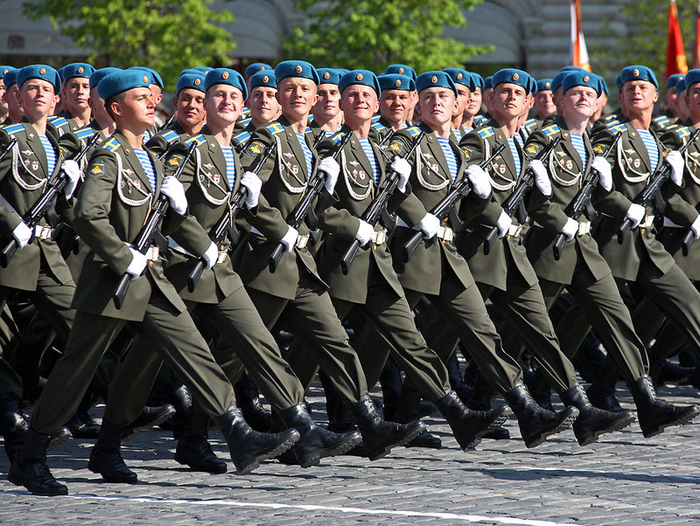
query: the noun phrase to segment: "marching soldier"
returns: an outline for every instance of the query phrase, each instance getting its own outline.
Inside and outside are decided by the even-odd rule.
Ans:
[[[379,101],[379,108],[380,118],[371,126],[377,131],[380,142],[386,142],[392,133],[407,126],[407,119],[411,106],[412,94],[415,90],[415,82],[411,77],[397,73],[395,74],[383,74],[378,76],[379,84],[381,88],[381,95]]]
[[[465,70],[457,68],[447,68],[442,70],[450,75],[457,89],[457,107],[452,119],[452,127],[453,133],[457,142],[461,140],[463,134],[462,123],[464,112],[469,102],[471,92],[475,90],[475,85],[472,76]]]
[[[543,121],[557,111],[553,101],[553,96],[551,87],[552,83],[552,78],[545,78],[537,81],[537,90],[535,97],[534,107],[536,112],[536,118],[538,123],[538,127],[542,125]]]
[[[328,68],[319,68],[318,71],[320,82],[318,89],[318,99],[312,109],[313,120],[311,124],[311,128],[316,136],[320,130],[328,136],[334,135],[341,127],[343,122],[343,113],[340,108],[340,94],[338,89],[338,85],[341,75],[339,70]]]
[[[481,110],[482,102],[482,91],[484,87],[484,80],[482,76],[473,72],[468,72],[472,79],[473,88],[470,93],[469,99],[464,111],[462,121],[462,126],[463,134],[467,134],[481,124],[483,124],[485,120],[478,115]]]
[[[8,105],[8,114],[6,119],[4,120],[3,125],[18,124],[24,115],[24,111],[20,103],[18,96],[17,75],[20,69],[9,69],[9,67],[4,75],[3,81],[5,88],[5,100]]]
[[[2,65],[0,68],[0,125],[5,125],[9,115],[9,108],[6,95],[7,91],[5,81],[5,75],[10,71],[16,69],[10,66]]]
[[[417,78],[417,75],[415,71],[412,67],[402,64],[393,64],[386,67],[384,74],[396,74],[409,76],[413,80],[414,84]],[[409,125],[418,120],[414,115],[415,108],[418,102],[418,95],[415,89],[411,93],[411,97],[408,111],[406,116],[405,121]]]
[[[69,129],[73,131],[88,125],[91,119],[91,109],[89,104],[90,86],[89,81],[90,77],[95,70],[90,64],[82,63],[74,63],[64,66],[60,71],[62,82],[61,100],[63,109],[60,115],[68,120],[70,124]]]

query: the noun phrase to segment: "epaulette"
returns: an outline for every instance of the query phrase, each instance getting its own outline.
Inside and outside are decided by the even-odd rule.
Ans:
[[[283,125],[278,122],[273,122],[265,127],[265,129],[272,133],[274,135],[280,134],[280,133],[284,132],[284,128]]]
[[[656,123],[663,127],[664,127],[671,123],[671,119],[667,116],[665,115],[661,115],[653,119]]]
[[[422,131],[419,127],[415,126],[411,126],[405,129],[410,135],[414,137],[422,133]]]
[[[206,143],[206,138],[200,133],[199,133],[187,139],[186,143],[188,146],[194,142],[195,142],[199,145]]]
[[[616,133],[625,131],[627,128],[625,124],[623,123],[619,123],[615,124],[611,123],[612,124],[608,124],[608,130],[614,134]]]
[[[371,122],[374,123],[378,122],[381,118],[381,114],[376,114],[372,117]]]
[[[53,116],[48,118],[48,122],[57,128],[61,128],[64,126],[70,125],[69,124],[68,120],[63,117],[55,116]]]
[[[251,119],[253,118],[249,117],[239,121],[239,125],[243,127],[245,127],[253,120]]]
[[[341,142],[344,136],[345,132],[338,132],[328,138],[332,141],[337,145]]]
[[[606,122],[610,122],[612,120],[617,120],[616,117],[615,113],[608,115],[604,117],[604,119]]]
[[[605,124],[608,128],[620,124],[620,121],[616,119],[612,119],[614,120],[607,121]]]
[[[494,131],[492,127],[488,126],[478,129],[477,133],[482,139],[486,139],[494,135]]]
[[[121,146],[119,142],[116,138],[110,138],[108,142],[104,144],[104,148],[108,151],[113,152],[117,150]]]
[[[232,138],[232,142],[237,142],[235,143],[241,144],[245,143],[251,136],[251,132],[245,130],[235,134]]]
[[[691,135],[691,132],[689,127],[685,126],[681,126],[673,130],[678,136],[682,139]]]
[[[381,131],[387,129],[385,128],[387,127],[377,120],[377,121],[372,123],[371,126],[371,128],[377,130],[377,131]]]
[[[14,124],[3,128],[3,132],[4,131],[10,135],[13,135],[18,132],[25,129],[23,125],[18,123],[19,124]]]
[[[308,124],[309,123],[312,123],[314,119],[313,115],[310,114],[307,119]]]
[[[308,125],[305,129],[304,133],[307,134],[311,133],[313,136],[314,132],[313,129],[309,126]]]
[[[98,131],[93,128],[89,126],[87,126],[73,132],[79,140],[82,140],[87,139],[93,136]]]
[[[556,124],[552,124],[543,129],[542,132],[548,137],[560,132],[560,128]]]
[[[533,127],[537,127],[538,125],[537,120],[534,118],[533,118],[526,121],[523,126],[527,129],[529,129]]]
[[[474,118],[474,122],[480,124],[480,125],[488,120],[487,118],[481,115],[476,115]]]
[[[161,132],[160,135],[162,137],[166,140],[168,144],[170,144],[180,139],[180,135],[174,131],[170,130],[166,130],[168,131]]]
[[[248,118],[250,114],[250,108],[245,107],[243,110],[240,117],[241,119]]]

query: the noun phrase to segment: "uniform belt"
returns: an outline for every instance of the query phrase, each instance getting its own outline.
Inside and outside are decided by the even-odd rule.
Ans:
[[[387,239],[387,233],[385,229],[381,229],[383,230],[375,231],[372,240],[374,246],[379,246],[385,243]]]
[[[51,227],[47,226],[35,225],[34,230],[35,238],[41,240],[51,239],[53,234],[53,230]]]
[[[579,223],[579,227],[576,235],[579,237],[586,235],[591,233],[591,225],[590,221],[582,221],[580,222]]]
[[[296,248],[301,249],[305,248],[308,244],[310,238],[309,234],[305,234],[303,235],[299,235],[295,244]]]
[[[177,243],[171,236],[167,236],[168,247],[176,252],[189,257],[196,257],[196,256]]]
[[[518,225],[512,224],[509,226],[508,233],[505,235],[509,238],[515,239],[519,238],[522,231],[523,227],[522,225]]]

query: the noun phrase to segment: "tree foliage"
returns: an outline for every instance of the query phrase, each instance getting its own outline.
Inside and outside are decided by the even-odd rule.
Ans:
[[[97,67],[109,65],[123,67],[139,65],[154,68],[163,76],[165,83],[174,82],[179,71],[188,67],[228,62],[227,55],[234,47],[232,36],[221,24],[234,21],[233,15],[229,11],[215,12],[209,9],[210,0],[82,0],[27,0],[23,6],[23,15],[36,20],[49,16],[54,26],[60,28],[61,33],[71,38],[76,47],[94,50],[89,60]]]
[[[403,63],[411,65],[419,72],[463,65],[470,57],[492,50],[492,46],[467,45],[454,39],[443,37],[444,26],[463,27],[467,24],[461,9],[470,9],[481,0],[352,0],[294,0],[295,7],[307,14],[309,23],[306,29],[296,28],[293,34],[285,40],[283,46],[287,57],[305,59],[317,65],[383,71],[388,64]]]

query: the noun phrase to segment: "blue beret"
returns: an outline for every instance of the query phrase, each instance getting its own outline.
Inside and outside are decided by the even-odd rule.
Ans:
[[[212,67],[200,66],[196,66],[198,67],[190,68],[197,71],[205,76],[213,69]]]
[[[475,88],[479,88],[483,89],[485,84],[484,78],[479,74],[474,72],[468,72],[469,74],[472,78]]]
[[[162,88],[165,86],[160,75],[154,70],[147,67],[137,66],[129,68],[131,70],[135,70],[141,72],[145,72],[149,76],[150,80],[150,84],[154,84]]]
[[[188,68],[181,71],[178,76],[187,75],[185,74],[194,75],[206,76],[206,75],[210,69],[205,73],[195,68]]]
[[[199,72],[196,74],[188,74],[180,75],[177,82],[176,87],[176,94],[185,89],[194,89],[203,92],[205,91],[204,86],[205,80],[205,76]]]
[[[606,81],[602,76],[598,76],[599,82],[600,82],[601,94],[602,95],[603,91],[608,96],[609,92],[608,86]]]
[[[495,73],[492,78],[492,85],[494,88],[500,84],[505,83],[510,83],[519,85],[526,89],[530,93],[532,85],[530,75],[525,71],[513,68],[505,68]]]
[[[382,74],[377,77],[382,91],[389,90],[394,90],[415,91],[415,81],[409,76],[397,74]]]
[[[537,93],[537,83],[535,79],[530,75],[529,74],[528,85],[528,92],[533,94]]]
[[[19,69],[13,69],[15,68],[8,70],[4,75],[4,81],[6,89],[10,87],[12,84],[16,84],[17,79],[17,75],[19,71]]]
[[[350,72],[350,70],[346,68],[335,68],[339,73],[341,77],[346,74]]]
[[[457,89],[450,75],[443,71],[431,71],[421,74],[416,80],[416,88],[419,93],[426,88],[437,87],[442,87],[450,89],[454,92],[455,96],[457,96]]]
[[[581,86],[585,86],[594,89],[599,97],[601,93],[600,81],[598,76],[588,72],[577,71],[568,73],[564,78],[561,85],[561,90],[562,94],[572,87]]]
[[[0,67],[0,79],[4,79],[6,74],[16,69],[17,68],[15,68],[11,66],[3,65],[1,66]]]
[[[408,65],[400,64],[393,64],[388,66],[385,70],[384,74],[398,74],[405,75],[411,77],[414,81],[417,79],[417,75],[414,69]]]
[[[642,65],[631,65],[623,68],[620,74],[621,81],[621,85],[629,81],[636,81],[638,80],[651,82],[657,89],[659,85],[655,75],[651,69]]]
[[[684,77],[684,84],[687,89],[694,84],[700,82],[700,69],[691,69]]]
[[[56,95],[61,89],[61,79],[56,69],[46,65],[39,64],[22,67],[18,72],[16,79],[17,84],[20,88],[28,79],[37,78],[50,82],[54,86]]]
[[[269,64],[263,63],[253,63],[246,67],[245,72],[245,78],[248,79],[256,73],[260,71],[267,70],[272,70],[273,68]]]
[[[677,83],[676,84],[676,92],[679,93],[685,90],[687,86],[686,84],[687,76],[686,77],[679,79]]]
[[[121,70],[110,73],[101,79],[97,87],[99,97],[106,101],[117,94],[136,88],[144,87],[149,88],[151,83],[151,78],[144,70],[136,70],[134,67],[126,70]]]
[[[444,68],[442,71],[446,72],[452,79],[455,84],[461,84],[467,87],[471,91],[475,91],[475,82],[473,78],[466,70],[458,68]]]
[[[274,70],[277,83],[288,77],[306,78],[314,81],[318,85],[320,82],[319,74],[314,66],[308,62],[299,60],[287,60],[279,63]]]
[[[272,70],[263,70],[259,71],[249,78],[249,86],[251,91],[256,87],[268,87],[277,89],[277,83],[276,78]]]
[[[320,80],[320,84],[333,84],[338,85],[341,78],[345,73],[341,74],[340,70],[331,68],[318,68],[317,70]]]
[[[484,85],[483,89],[490,89],[494,86],[492,85],[493,77],[493,76],[488,76],[484,81]]]
[[[60,70],[60,76],[63,82],[76,77],[85,78],[89,78],[95,70],[95,68],[89,64],[85,63],[73,63],[65,66]]]
[[[619,92],[622,86],[622,80],[621,75],[618,75],[616,78],[616,86]]]
[[[677,74],[670,75],[666,81],[665,87],[668,89],[671,87],[675,87],[676,83],[683,77],[686,75],[682,74],[679,73]]]
[[[545,78],[537,81],[537,92],[547,91],[551,91],[552,79],[550,78]]]
[[[205,77],[204,87],[206,92],[211,86],[218,84],[226,84],[237,88],[242,92],[244,100],[247,99],[248,93],[245,81],[241,74],[234,70],[227,68],[217,68],[211,70]]]
[[[96,88],[101,80],[106,76],[114,72],[123,71],[119,68],[111,67],[106,67],[94,71],[90,77],[90,89]]]
[[[374,89],[378,98],[381,94],[381,90],[379,82],[376,75],[372,72],[368,70],[354,70],[342,76],[338,84],[338,88],[341,93],[350,85],[364,85]]]

